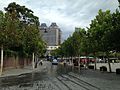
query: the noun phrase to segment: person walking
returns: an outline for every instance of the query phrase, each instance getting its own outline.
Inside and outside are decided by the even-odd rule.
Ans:
[[[43,63],[43,60],[40,60],[40,64],[42,67]]]

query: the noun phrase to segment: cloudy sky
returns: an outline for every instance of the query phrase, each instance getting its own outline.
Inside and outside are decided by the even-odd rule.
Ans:
[[[33,13],[40,18],[40,23],[47,23],[48,27],[51,23],[52,22],[56,22],[59,27],[61,28],[62,32],[62,39],[66,39],[74,30],[75,27],[83,27],[81,28],[89,27],[89,25],[92,19],[96,16],[99,9],[105,10],[109,9],[113,12],[118,7],[118,3],[117,0],[0,0],[0,10],[3,10],[4,7],[8,7],[6,6],[11,2],[15,2],[21,5],[25,5],[25,6],[35,12]]]

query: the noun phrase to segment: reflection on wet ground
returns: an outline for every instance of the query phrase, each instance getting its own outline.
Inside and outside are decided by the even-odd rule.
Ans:
[[[16,76],[9,76],[4,78],[0,78],[0,86],[2,90],[4,87],[4,90],[14,90],[14,88],[18,90],[18,88],[24,88],[24,90],[26,86],[28,89],[26,90],[31,90],[29,89],[34,90],[36,88],[39,90],[39,89],[44,87],[47,90],[47,88],[49,88],[48,90],[50,90],[50,87],[52,88],[52,86],[56,87],[53,85],[55,77],[59,76],[59,72],[60,74],[65,73],[70,71],[67,70],[66,72],[66,68],[60,65],[51,65],[49,62],[47,66],[47,67],[44,71],[40,72],[36,72],[23,74]],[[32,89],[30,88],[27,87],[32,87]],[[58,87],[56,84],[57,88],[58,88]],[[11,88],[13,89],[10,89]],[[54,89],[51,89],[52,90]]]
[[[115,73],[110,74],[108,73],[102,73],[98,71],[83,69],[79,70],[78,68],[74,68],[70,66],[55,65],[51,65],[50,61],[49,63],[48,61],[46,68],[46,69],[41,72],[36,72],[23,74],[16,76],[11,76],[3,78],[0,78],[0,90],[114,90],[120,90],[120,85],[119,87],[120,81],[120,76],[115,74]]]

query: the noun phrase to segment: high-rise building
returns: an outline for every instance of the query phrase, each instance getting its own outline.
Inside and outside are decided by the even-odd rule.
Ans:
[[[59,47],[59,46],[61,43],[61,31],[59,27],[58,27],[56,23],[51,23],[51,25],[49,27],[45,24],[47,23],[41,23],[40,28],[40,33],[42,37],[42,38],[47,44],[47,50],[54,50]]]

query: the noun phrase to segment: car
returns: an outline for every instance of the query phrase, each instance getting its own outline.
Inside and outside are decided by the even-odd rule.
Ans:
[[[53,59],[52,64],[53,65],[58,65],[58,63],[57,59]]]

